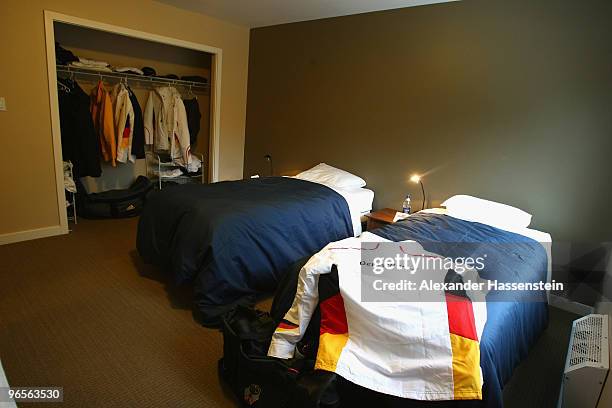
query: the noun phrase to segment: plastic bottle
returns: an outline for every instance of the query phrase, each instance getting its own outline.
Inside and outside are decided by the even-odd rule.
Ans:
[[[408,214],[410,214],[411,208],[411,198],[410,194],[407,194],[405,199],[402,205],[402,212]]]

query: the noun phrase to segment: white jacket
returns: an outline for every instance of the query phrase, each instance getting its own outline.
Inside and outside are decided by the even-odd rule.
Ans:
[[[179,92],[173,87],[167,87],[160,87],[150,92],[143,116],[145,135],[145,143],[149,145],[154,145],[155,151],[169,151],[173,159],[179,160],[188,165],[190,161],[190,136],[188,127],[187,116],[185,108]]]
[[[117,138],[117,156],[116,161],[124,163],[128,160],[135,163],[135,156],[131,154],[131,149],[133,137],[134,117],[134,110],[129,95],[129,90],[121,83],[114,86],[111,93],[111,98],[114,104],[114,120]]]
[[[487,316],[485,297],[466,291],[472,298],[481,300],[476,302],[437,290],[430,291],[426,301],[362,301],[362,286],[371,283],[362,276],[374,276],[364,268],[372,268],[373,260],[381,254],[376,250],[381,242],[395,254],[402,254],[405,242],[394,243],[366,231],[360,238],[348,238],[328,245],[309,260],[300,271],[294,302],[274,333],[268,353],[272,357],[287,359],[294,356],[295,346],[304,334],[315,309],[319,305],[321,316],[319,344],[315,368],[336,373],[355,384],[383,393],[400,397],[423,400],[482,399],[482,375],[480,369],[480,341]],[[334,292],[327,284],[327,291],[319,293],[319,276],[332,272],[332,264],[337,267],[338,285]],[[438,255],[425,251],[420,244],[411,241],[411,258],[437,258]],[[420,269],[436,282],[443,282],[447,272],[444,268]],[[414,300],[419,299],[421,291],[415,290]],[[361,251],[362,245],[373,247],[367,251]]]

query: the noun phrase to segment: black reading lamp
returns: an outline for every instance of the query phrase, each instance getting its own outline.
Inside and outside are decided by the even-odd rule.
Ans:
[[[415,183],[420,184],[422,192],[423,201],[422,204],[422,210],[424,209],[425,205],[425,192],[423,184],[420,176],[415,174],[409,180]]]
[[[272,158],[270,154],[266,154],[264,157],[264,158],[269,164],[269,176],[273,176],[273,165]]]

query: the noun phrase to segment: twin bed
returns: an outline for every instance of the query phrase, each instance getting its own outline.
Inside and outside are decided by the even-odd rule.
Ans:
[[[457,257],[471,256],[475,253],[480,253],[483,247],[488,256],[486,269],[479,273],[483,278],[503,282],[532,282],[549,281],[551,272],[550,255],[551,238],[549,234],[525,227],[507,225],[502,226],[483,217],[478,221],[469,221],[449,215],[448,211],[441,209],[419,212],[408,220],[384,227],[373,232],[378,236],[394,241],[414,240],[420,243],[426,250],[446,256]],[[487,320],[480,341],[480,363],[483,380],[483,401],[474,402],[474,406],[503,407],[503,386],[509,381],[516,366],[527,356],[528,352],[548,324],[548,306],[545,292],[541,296],[542,302],[513,296],[509,299],[493,299],[498,293],[490,293],[487,298]],[[465,406],[467,401],[455,401],[456,405]]]
[[[148,201],[139,223],[137,242],[138,250],[145,260],[162,266],[177,284],[191,282],[194,286],[196,306],[205,324],[215,324],[222,314],[238,304],[252,304],[259,295],[273,292],[283,275],[296,261],[312,255],[330,243],[361,234],[361,216],[371,210],[373,191],[364,188],[363,180],[346,179],[345,174],[327,174],[328,168],[318,166],[296,177],[271,177],[199,186],[180,186],[156,192]],[[510,207],[457,195],[455,200],[448,200],[446,208],[427,210],[416,214],[403,221],[375,230],[374,234],[392,241],[415,240],[430,252],[452,252],[443,256],[470,256],[460,244],[497,245],[512,242],[521,246],[511,250],[494,250],[494,269],[485,272],[485,277],[514,281],[550,281],[550,235],[528,228],[532,216]],[[480,343],[481,367],[484,381],[482,401],[473,401],[477,406],[502,407],[502,388],[548,323],[548,308],[545,298],[541,301],[487,301],[488,318]]]
[[[202,185],[187,185],[164,189],[151,195],[140,218],[137,237],[137,248],[144,260],[158,265],[168,272],[176,285],[193,283],[196,308],[201,322],[206,325],[216,325],[223,314],[238,304],[253,304],[259,296],[273,292],[284,272],[296,261],[314,254],[330,242],[361,234],[361,215],[370,212],[374,193],[366,188],[363,180],[340,170],[326,167],[315,174],[305,172],[295,177],[270,177]]]

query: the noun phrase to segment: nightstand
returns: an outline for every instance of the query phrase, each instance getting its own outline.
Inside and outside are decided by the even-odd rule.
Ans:
[[[385,208],[380,210],[374,211],[366,215],[367,219],[367,226],[366,230],[371,231],[389,224],[392,224],[397,210],[389,208]]]

